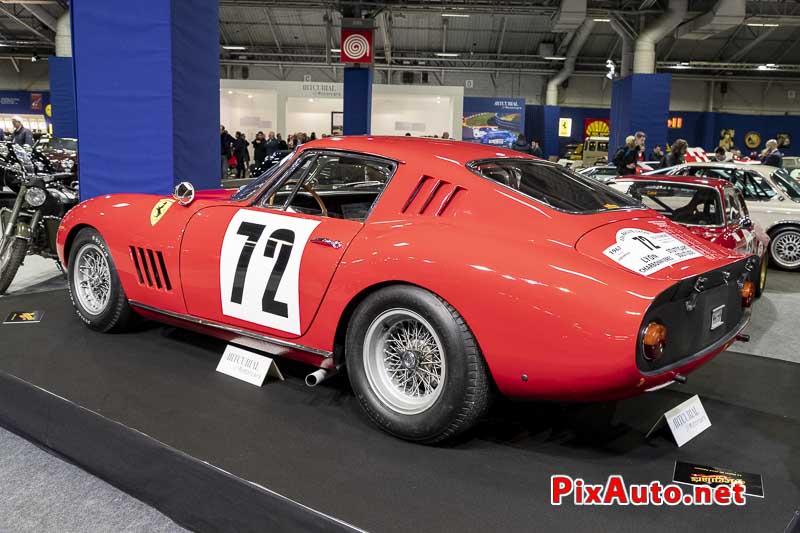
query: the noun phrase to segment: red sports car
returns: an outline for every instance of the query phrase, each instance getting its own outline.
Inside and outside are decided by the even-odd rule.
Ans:
[[[751,220],[742,192],[729,181],[711,178],[700,178],[692,176],[671,176],[653,175],[649,176],[628,176],[616,178],[612,187],[631,196],[640,201],[647,207],[686,227],[696,235],[744,255],[758,255],[760,262],[756,281],[756,296],[760,298],[766,283],[769,257],[768,253],[770,238],[760,225]]]
[[[127,194],[103,196],[82,203],[66,216],[58,234],[58,253],[68,271],[71,295],[79,316],[94,330],[119,332],[139,316],[200,330],[235,343],[304,361],[319,368],[307,380],[312,384],[346,364],[353,390],[371,420],[393,435],[420,442],[438,442],[467,430],[486,412],[492,390],[511,397],[575,401],[591,401],[626,397],[671,384],[730,346],[748,322],[754,287],[749,278],[758,260],[711,244],[620,192],[553,164],[497,147],[449,141],[365,136],[329,138],[309,143],[241,190],[197,192],[185,183],[177,186],[174,198]]]

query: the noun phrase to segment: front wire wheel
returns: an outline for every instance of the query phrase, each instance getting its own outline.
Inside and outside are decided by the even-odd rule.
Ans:
[[[5,293],[13,281],[19,268],[22,264],[26,255],[28,246],[28,242],[15,236],[7,237],[3,234],[0,234],[0,295]],[[3,229],[0,223],[0,231]]]
[[[75,296],[85,311],[92,316],[96,316],[102,313],[108,306],[111,288],[111,274],[109,265],[102,250],[97,245],[87,244],[79,250],[75,259],[76,263],[73,271],[75,292]]]

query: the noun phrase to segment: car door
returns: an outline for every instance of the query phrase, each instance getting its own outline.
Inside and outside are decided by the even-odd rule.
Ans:
[[[336,269],[349,244],[363,227],[363,221],[396,167],[395,163],[367,156],[342,155],[324,152],[305,152],[257,199],[249,205],[225,204],[200,210],[187,225],[181,248],[181,273],[187,310],[193,316],[277,337],[296,337],[302,335],[311,324]],[[356,184],[365,187],[348,187],[346,183],[339,183],[344,175],[359,174],[362,170],[377,179]]]

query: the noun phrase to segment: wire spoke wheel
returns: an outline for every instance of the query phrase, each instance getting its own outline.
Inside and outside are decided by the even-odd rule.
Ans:
[[[800,232],[794,231],[785,231],[776,236],[771,245],[775,261],[782,267],[792,269],[800,267]]]
[[[75,294],[84,311],[91,315],[100,315],[107,307],[110,299],[111,285],[111,274],[108,262],[102,250],[96,244],[87,244],[78,251],[73,272],[73,279],[75,290]]]
[[[390,309],[377,316],[367,330],[363,347],[363,362],[369,384],[382,403],[397,413],[412,415],[421,413],[433,406],[444,388],[446,365],[445,354],[441,340],[432,326],[420,315],[407,309]]]
[[[13,238],[8,238],[4,235],[0,234],[0,272],[3,272],[8,266],[12,253],[12,248]]]

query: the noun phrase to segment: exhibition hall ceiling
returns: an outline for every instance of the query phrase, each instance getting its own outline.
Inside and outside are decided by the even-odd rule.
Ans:
[[[510,0],[442,0],[352,1],[308,0],[299,3],[280,0],[220,0],[221,64],[320,67],[339,67],[339,33],[342,17],[374,16],[376,63],[380,68],[398,70],[513,72],[551,73],[560,70],[578,26],[586,19],[595,23],[590,35],[576,58],[576,73],[606,72],[606,59],[621,60],[623,41],[619,29],[633,38],[671,7],[669,0],[548,0],[532,1]],[[708,19],[719,4],[714,0],[689,0],[684,23],[659,42],[656,50],[657,70],[685,76],[725,78],[800,78],[800,3],[783,1],[744,1],[745,13],[741,20],[723,13],[713,20]],[[54,53],[58,19],[66,12],[67,0],[0,0],[0,59],[12,61],[17,69],[33,58],[43,58]]]

